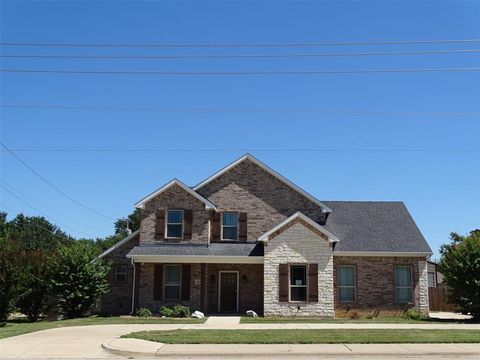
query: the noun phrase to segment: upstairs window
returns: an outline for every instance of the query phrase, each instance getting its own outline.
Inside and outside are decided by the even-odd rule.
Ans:
[[[339,296],[339,302],[355,302],[355,266],[339,266],[338,270]]]
[[[234,212],[226,212],[222,213],[222,240],[238,240],[238,213]]]
[[[291,265],[290,268],[290,301],[296,301],[305,302],[307,299],[307,294],[306,271],[306,265]]]
[[[181,210],[168,210],[167,217],[167,238],[181,238],[183,234],[183,211]]]
[[[408,303],[412,302],[412,292],[413,294],[412,285],[412,272],[411,267],[405,266],[396,266],[395,269],[395,299],[396,303]]]
[[[120,283],[122,282],[126,282],[127,280],[127,266],[125,265],[116,265],[115,268],[115,281]]]

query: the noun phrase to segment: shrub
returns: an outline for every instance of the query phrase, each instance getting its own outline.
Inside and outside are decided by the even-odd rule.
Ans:
[[[96,250],[91,244],[75,242],[73,244],[60,248],[51,261],[52,276],[51,277],[51,285],[52,291],[56,298],[57,306],[62,313],[71,318],[81,316],[96,305],[98,297],[108,291],[108,283],[106,278],[110,265],[102,259],[97,258]]]
[[[177,305],[173,307],[173,317],[183,318],[191,316],[190,315],[190,308],[186,306],[178,305]]]
[[[354,320],[359,319],[360,319],[360,316],[358,312],[354,311],[350,314],[350,319]]]
[[[138,317],[151,317],[152,315],[152,313],[149,309],[145,308],[139,308],[136,313]]]
[[[366,315],[366,319],[373,319],[374,317],[372,313],[370,313]]]
[[[424,317],[418,310],[414,309],[410,309],[406,310],[403,316],[405,318],[415,320],[420,320],[424,318]]]
[[[5,322],[13,309],[17,300],[19,276],[22,272],[22,266],[18,258],[18,246],[9,235],[9,230],[7,224],[5,224],[2,217],[0,217],[0,323]]]
[[[161,306],[163,307],[160,307],[160,314],[165,317],[174,317],[174,313],[173,309],[170,308],[165,306]]]

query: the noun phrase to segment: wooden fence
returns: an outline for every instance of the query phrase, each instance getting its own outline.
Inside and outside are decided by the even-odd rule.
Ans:
[[[430,311],[441,311],[452,312],[456,310],[456,305],[447,303],[448,291],[448,287],[444,286],[439,287],[429,287],[428,292],[429,290],[429,303]]]

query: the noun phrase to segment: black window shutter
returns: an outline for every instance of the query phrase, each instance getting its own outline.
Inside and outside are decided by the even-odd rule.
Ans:
[[[193,215],[193,211],[191,210],[184,210],[184,232],[183,234],[184,240],[191,240],[192,236],[192,227]]]
[[[279,264],[279,301],[282,302],[288,302],[288,287],[289,289],[288,282],[288,264]]]
[[[181,300],[187,301],[190,300],[190,292],[191,272],[191,265],[187,264],[186,265],[182,265],[182,283],[181,296]]]
[[[154,264],[154,271],[153,292],[153,300],[162,300],[163,279],[163,265],[158,264]]]
[[[239,213],[239,241],[247,241],[247,213],[241,212],[243,213]]]
[[[308,301],[311,302],[318,302],[318,265],[317,263],[313,263],[308,265]]]

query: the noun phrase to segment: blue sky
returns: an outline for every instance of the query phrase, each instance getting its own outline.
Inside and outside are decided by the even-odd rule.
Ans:
[[[130,149],[189,150],[185,151],[108,152],[18,151],[18,155],[56,186],[85,205],[114,219],[131,213],[135,202],[175,176],[192,186],[248,151],[321,200],[403,200],[435,252],[453,230],[464,233],[480,226],[480,116],[455,115],[399,115],[234,111],[210,112],[178,112],[131,110],[9,108],[1,107],[1,141],[15,150],[80,149]],[[479,2],[361,2],[232,2],[183,2],[5,1],[1,2],[1,42],[104,43],[294,43],[466,39],[480,38],[480,6]],[[244,109],[309,109],[394,112],[480,112],[480,72],[378,74],[189,76],[1,73],[1,105],[66,105],[94,107],[126,107]],[[2,59],[2,68],[29,69],[195,71],[355,70],[376,69],[480,67],[479,53],[455,53],[451,54],[288,58],[135,60],[35,59]],[[1,206],[30,215],[47,215],[50,219],[70,227],[64,229],[75,236],[103,236],[113,231],[112,220],[90,213],[49,188],[9,154],[1,152],[1,183],[38,210],[33,210],[1,188]],[[344,46],[285,48],[72,48],[1,46],[1,54],[100,55],[316,54],[324,52],[375,52],[480,49],[480,43]]]

